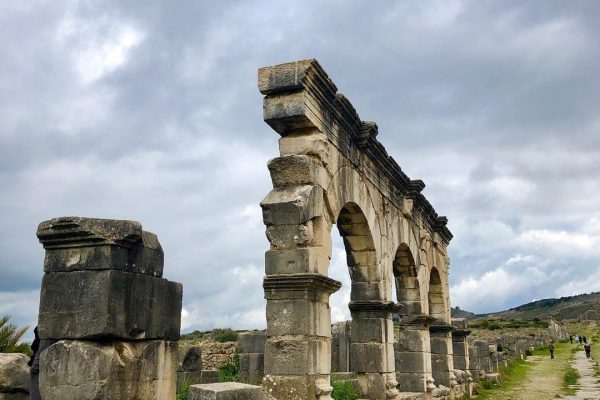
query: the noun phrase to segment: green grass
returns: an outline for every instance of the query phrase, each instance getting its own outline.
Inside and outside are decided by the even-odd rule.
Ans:
[[[176,396],[176,400],[188,400],[189,394],[189,389],[191,385],[190,379],[186,379],[186,380],[183,386],[179,392]]]
[[[574,369],[570,367],[569,367],[565,373],[563,379],[563,387],[564,391],[567,395],[571,395],[575,394],[576,390],[570,386],[578,383],[580,376],[578,372]]]
[[[508,367],[503,367],[500,369],[501,383],[495,384],[484,380],[480,382],[480,389],[477,398],[479,400],[489,399],[497,391],[506,389],[517,385],[525,379],[528,368],[527,362],[523,360],[518,359],[511,363]]]
[[[359,393],[355,388],[350,381],[340,381],[332,380],[331,383],[333,390],[331,394],[333,400],[355,400],[359,398]]]

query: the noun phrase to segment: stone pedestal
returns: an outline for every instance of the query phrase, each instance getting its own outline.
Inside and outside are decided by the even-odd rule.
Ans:
[[[41,223],[36,234],[46,250],[44,269],[46,273],[42,282],[38,327],[41,341],[56,341],[39,355],[39,387],[42,398],[49,400],[89,400],[104,399],[171,400],[175,397],[178,362],[177,341],[179,337],[182,294],[182,285],[162,278],[163,266],[163,252],[156,235],[143,231],[139,222],[70,217],[63,217]]]
[[[452,349],[452,331],[455,329],[450,325],[435,324],[430,326],[431,359],[432,369],[432,375],[437,386],[442,385],[451,389],[456,383],[453,371],[454,371]]]
[[[427,392],[432,390],[433,386],[431,385],[432,377],[429,323],[433,322],[433,318],[423,315],[414,317],[407,321],[402,320],[400,325],[396,327],[397,338],[394,347],[396,378],[401,392]]]
[[[341,287],[339,282],[318,274],[292,274],[265,276],[264,283],[265,297],[267,301],[267,323],[265,351],[265,378],[262,385],[276,398],[299,399],[330,399],[331,388],[329,379],[331,356],[331,330],[329,306],[329,295]]]

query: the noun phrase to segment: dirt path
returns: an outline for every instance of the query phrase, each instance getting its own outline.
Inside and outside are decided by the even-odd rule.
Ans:
[[[574,369],[577,370],[580,376],[579,384],[571,386],[577,390],[576,394],[572,396],[564,397],[565,399],[574,400],[596,400],[600,399],[600,383],[599,378],[594,374],[596,373],[595,366],[592,360],[587,358],[586,357],[584,351],[578,351],[575,356],[575,358],[571,364]]]
[[[556,398],[561,395],[564,372],[569,364],[569,359],[571,354],[569,345],[557,346],[555,353],[555,359],[550,359],[549,355],[541,355],[531,356],[526,359],[529,367],[524,378],[505,389],[496,391],[484,399],[489,400],[548,400]]]

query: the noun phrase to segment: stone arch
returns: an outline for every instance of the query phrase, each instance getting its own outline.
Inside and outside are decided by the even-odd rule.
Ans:
[[[434,318],[444,321],[446,320],[446,310],[444,298],[442,281],[439,273],[436,267],[432,267],[430,274],[428,296],[429,315]]]
[[[403,307],[402,313],[408,315],[422,314],[421,301],[420,286],[418,278],[418,273],[415,261],[411,251],[406,243],[402,243],[397,250],[393,262],[393,270],[395,285],[397,300]]]
[[[359,206],[353,202],[349,202],[341,208],[336,224],[343,241],[346,253],[347,261],[352,285],[351,290],[351,301],[359,301],[382,300],[383,296],[382,287],[382,272],[379,264],[374,241],[367,219]]]
[[[359,205],[354,202],[348,202],[341,207],[336,223],[344,244],[351,281],[350,309],[352,318],[351,324],[350,353],[350,370],[357,375],[361,397],[368,398],[390,398],[396,393],[393,366],[388,361],[393,348],[390,344],[389,334],[391,325],[391,303],[384,301],[385,296],[382,270],[369,224],[366,216]]]

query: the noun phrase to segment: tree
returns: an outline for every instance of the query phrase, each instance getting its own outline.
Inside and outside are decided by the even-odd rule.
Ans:
[[[9,323],[11,316],[7,315],[0,318],[0,353],[23,353],[28,355],[32,354],[29,344],[25,343],[19,343],[20,340],[29,328],[28,326],[19,329],[14,325]]]

